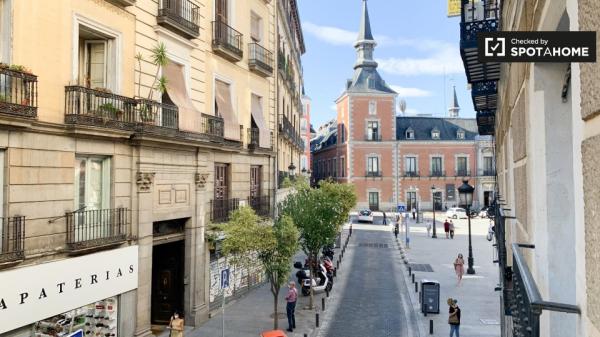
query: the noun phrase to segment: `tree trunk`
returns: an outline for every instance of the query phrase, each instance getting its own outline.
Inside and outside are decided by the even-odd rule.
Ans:
[[[275,291],[274,298],[274,303],[273,301],[274,307],[274,330],[277,330],[278,328],[278,295],[280,290],[278,287]]]
[[[313,255],[316,256],[316,254],[311,254],[309,260],[309,267],[311,275],[310,280],[311,278],[310,287],[310,294],[309,309],[313,310],[314,306],[314,297],[313,280],[316,285],[315,275],[316,271],[315,264],[316,259],[313,259]]]

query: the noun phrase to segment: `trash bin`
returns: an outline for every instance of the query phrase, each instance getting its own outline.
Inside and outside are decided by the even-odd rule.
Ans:
[[[423,279],[421,282],[421,307],[422,313],[432,313],[439,314],[440,310],[440,285],[438,281],[434,280],[429,280]]]

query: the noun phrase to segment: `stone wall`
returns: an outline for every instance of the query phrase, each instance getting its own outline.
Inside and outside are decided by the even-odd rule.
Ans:
[[[581,116],[586,120],[590,119],[600,114],[600,50],[597,50],[599,62],[593,63],[580,63],[581,75]],[[579,0],[579,23],[581,31],[600,31],[600,2],[596,0]],[[600,34],[596,34],[597,39],[596,44],[600,47]]]

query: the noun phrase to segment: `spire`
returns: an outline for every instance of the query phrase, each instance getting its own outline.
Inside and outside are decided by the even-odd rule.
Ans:
[[[367,0],[363,0],[363,4],[361,21],[358,38],[357,42],[368,40],[372,41],[374,40],[372,35],[369,16],[368,11],[367,4]]]
[[[460,106],[459,106],[456,92],[456,88],[457,87],[453,86],[453,105],[448,109],[448,113],[449,117],[454,118],[458,118],[459,116]]]

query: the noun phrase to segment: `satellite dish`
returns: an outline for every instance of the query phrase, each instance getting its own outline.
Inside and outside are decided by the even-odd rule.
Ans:
[[[407,108],[407,104],[405,100],[406,99],[401,99],[399,103],[399,109],[403,115],[405,113]]]

